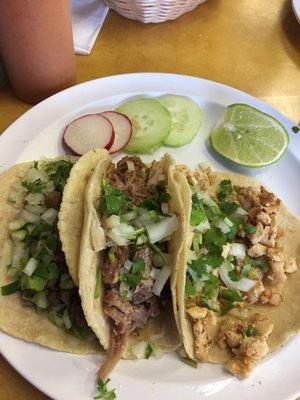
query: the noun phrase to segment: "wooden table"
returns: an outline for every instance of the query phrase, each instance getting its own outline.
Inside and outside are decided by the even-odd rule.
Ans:
[[[269,103],[295,122],[300,121],[300,28],[293,14],[290,0],[209,0],[194,11],[183,16],[177,20],[155,25],[147,25],[122,18],[114,12],[110,12],[90,56],[77,56],[78,83],[104,76],[132,72],[171,72],[196,76],[224,83],[242,90]],[[23,379],[4,359],[0,357],[0,400],[41,400],[47,398]],[[15,98],[10,89],[6,87],[0,91],[0,133],[15,120],[32,106]]]

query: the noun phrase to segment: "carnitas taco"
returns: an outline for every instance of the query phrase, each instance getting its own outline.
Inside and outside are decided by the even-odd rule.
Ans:
[[[178,188],[173,179],[174,166],[171,157],[167,155],[162,160],[144,164],[138,156],[125,157],[116,164],[107,159],[99,163],[88,185],[86,193],[85,218],[82,237],[79,267],[79,286],[83,309],[88,323],[99,339],[107,353],[98,375],[102,379],[106,378],[120,358],[148,358],[152,352],[160,355],[175,349],[181,344],[174,313],[176,306],[175,286],[176,268],[185,233],[183,224],[182,201]]]
[[[230,372],[240,378],[247,377],[255,364],[261,360],[266,354],[282,346],[290,336],[298,332],[300,327],[300,274],[296,266],[300,261],[300,223],[287,209],[277,197],[257,182],[245,176],[231,173],[214,173],[209,169],[192,172],[182,165],[175,173],[175,179],[180,189],[185,209],[187,233],[180,260],[177,277],[177,290],[180,326],[185,350],[189,358],[198,362],[210,362],[224,364]]]
[[[55,159],[23,163],[11,168],[0,177],[0,214],[1,218],[0,233],[0,330],[19,338],[46,346],[53,349],[80,354],[96,352],[98,347],[96,338],[86,323],[77,288],[72,278],[76,259],[75,247],[68,246],[68,240],[71,230],[78,249],[80,244],[80,233],[83,217],[83,202],[86,183],[98,163],[105,155],[102,151],[95,150],[78,159],[74,157],[62,157]],[[58,215],[61,211],[62,220],[60,224],[63,240],[69,257],[66,262],[65,256],[62,250],[58,232]],[[67,263],[69,258],[72,262],[70,272]],[[61,198],[64,197],[64,206],[61,210]],[[70,204],[78,208],[69,211]],[[76,196],[70,196],[71,191],[76,192]]]

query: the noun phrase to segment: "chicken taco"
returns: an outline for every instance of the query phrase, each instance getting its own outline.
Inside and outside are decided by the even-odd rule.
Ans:
[[[176,267],[185,232],[183,223],[182,202],[179,191],[173,180],[174,165],[170,156],[166,155],[162,160],[144,164],[138,156],[125,157],[116,164],[107,159],[99,163],[88,185],[86,193],[85,215],[79,263],[79,285],[83,308],[88,323],[98,337],[107,353],[98,375],[102,379],[106,378],[120,358],[148,358],[152,353],[160,355],[178,348],[180,340],[175,318],[176,298],[175,293]]]
[[[0,177],[0,213],[1,217],[0,234],[0,284],[1,288],[0,301],[0,330],[19,338],[46,346],[53,349],[80,354],[94,353],[98,349],[96,337],[86,323],[77,288],[72,277],[77,275],[69,271],[58,233],[58,214],[62,212],[62,220],[60,224],[64,244],[69,237],[70,228],[78,249],[80,245],[80,233],[83,217],[83,201],[86,182],[101,158],[105,155],[102,150],[88,153],[77,161],[77,157],[61,157],[57,159],[23,163],[11,168]],[[76,213],[68,210],[71,190],[76,191],[76,200],[72,200],[77,206]],[[72,248],[65,245],[69,257],[75,266],[76,254]],[[64,197],[64,209],[61,210],[62,197]],[[69,222],[72,216],[73,224]]]
[[[187,357],[197,362],[210,362],[224,364],[230,372],[240,378],[247,377],[255,364],[261,360],[266,354],[282,346],[290,336],[297,333],[300,327],[300,274],[296,266],[300,261],[300,222],[291,214],[277,197],[257,182],[245,176],[231,173],[213,173],[209,168],[203,171],[198,170],[193,173],[182,165],[175,173],[175,180],[179,187],[185,208],[187,234],[180,258],[176,284],[179,310],[179,322]]]

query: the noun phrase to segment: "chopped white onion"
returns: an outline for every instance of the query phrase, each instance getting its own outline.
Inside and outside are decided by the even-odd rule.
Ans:
[[[120,246],[123,246],[128,244],[129,243],[127,239],[119,234],[119,232],[116,233],[115,230],[117,228],[113,228],[113,229],[107,231],[107,236],[115,243]]]
[[[221,256],[225,259],[226,259],[230,251],[231,245],[232,244],[228,243],[227,244],[222,246],[222,252]]]
[[[29,205],[40,205],[42,202],[44,198],[44,195],[41,193],[29,193],[25,198],[25,199]]]
[[[127,167],[129,171],[135,171],[135,166],[133,161],[129,160],[127,162]]]
[[[22,240],[26,237],[27,231],[27,230],[23,229],[25,230],[19,230],[11,232],[11,236],[14,241],[24,241]]]
[[[198,258],[195,251],[189,249],[188,251],[187,258],[187,262],[189,263],[194,260],[197,260]]]
[[[41,215],[41,219],[43,220],[50,225],[52,225],[57,217],[58,213],[58,211],[57,210],[53,208],[49,208]]]
[[[193,229],[201,233],[205,233],[206,231],[210,229],[210,225],[208,220],[206,218],[206,220],[198,225],[193,227]]]
[[[120,235],[126,238],[127,239],[133,239],[133,238],[135,235],[135,231],[134,227],[126,223],[121,223],[112,229],[112,230],[115,234]]]
[[[92,245],[95,252],[99,252],[105,248],[105,234],[103,229],[98,218],[96,211],[94,210],[92,217],[90,232],[91,236]]]
[[[21,218],[19,218],[12,220],[9,224],[9,228],[12,232],[12,230],[17,230],[23,227],[26,223],[25,219]]]
[[[127,271],[131,271],[130,270],[133,264],[133,262],[128,259],[127,259],[123,265],[123,266]]]
[[[136,218],[137,218],[138,214],[137,211],[133,211],[135,210],[131,211],[130,211],[124,214],[123,216],[127,222],[132,220]]]
[[[222,233],[226,234],[230,232],[231,229],[230,228],[223,220],[220,220],[218,224],[217,223],[217,227],[222,231]]]
[[[152,291],[155,295],[160,296],[161,292],[163,289],[163,288],[171,274],[171,267],[167,265],[165,265],[160,271],[160,272],[157,277],[153,287]]]
[[[31,276],[37,267],[38,265],[38,260],[32,257],[31,257],[24,268],[23,271],[26,275]]]
[[[243,216],[248,214],[246,210],[240,207],[235,211],[235,213],[233,214]]]
[[[28,256],[29,250],[27,249],[26,248],[24,243],[22,242],[18,243],[16,243],[12,251],[12,267],[18,269],[20,266],[20,261],[22,258],[26,258]]]
[[[26,222],[35,223],[39,223],[40,221],[40,216],[32,213],[30,211],[23,209],[20,214],[20,217],[24,219]]]
[[[120,217],[117,215],[112,215],[105,220],[105,224],[108,229],[111,229],[119,225],[120,223]]]
[[[39,180],[43,182],[47,182],[48,181],[48,177],[46,172],[42,169],[40,170],[35,168],[31,168],[27,173],[25,179],[27,181],[31,183],[35,182],[35,181]]]
[[[197,197],[203,201],[207,206],[212,207],[218,207],[215,201],[213,200],[208,192],[209,191],[198,191],[197,193]]]
[[[158,268],[152,268],[150,272],[150,277],[153,277],[151,278],[156,279],[159,273],[160,273],[160,269]]]
[[[137,359],[141,359],[145,358],[146,352],[146,351],[148,344],[146,341],[141,341],[137,343],[136,344],[131,346],[131,350],[134,355],[135,355]]]
[[[137,238],[136,243],[138,245],[140,245],[147,242],[147,240],[148,240],[146,235],[143,234],[141,235]]]
[[[169,204],[165,202],[164,202],[162,203],[161,204],[161,210],[163,214],[169,214]]]
[[[38,215],[42,214],[45,210],[46,209],[42,206],[38,204],[34,205],[28,204],[25,207],[25,209],[29,211],[34,214]]]
[[[229,255],[231,255],[235,257],[240,259],[244,259],[246,256],[246,247],[244,244],[236,243],[232,243],[229,253]]]
[[[150,243],[155,243],[169,236],[177,230],[178,226],[178,220],[176,215],[174,214],[173,213],[170,217],[166,217],[162,218],[159,222],[152,224],[146,226],[146,228],[149,238]]]
[[[227,287],[231,289],[236,289],[244,292],[248,292],[251,289],[256,285],[257,281],[252,280],[244,277],[240,279],[240,280],[236,282],[231,280],[229,276],[228,277],[228,272],[230,271],[226,266],[224,262],[219,269],[219,271],[220,277]]]

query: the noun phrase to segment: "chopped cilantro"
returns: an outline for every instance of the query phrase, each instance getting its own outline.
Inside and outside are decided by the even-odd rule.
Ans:
[[[218,296],[219,292],[219,285],[220,281],[219,280],[215,275],[211,274],[210,273],[209,280],[204,284],[201,296],[202,303],[209,309],[214,309],[214,304]]]
[[[103,380],[99,379],[97,382],[97,384],[98,394],[95,396],[94,397],[95,400],[97,399],[102,400],[115,400],[116,398],[115,389],[109,390],[108,391],[107,385],[110,381],[110,379]]]
[[[198,252],[200,248],[200,246],[202,243],[202,235],[201,233],[198,233],[194,234],[192,246],[194,251]]]
[[[241,302],[243,301],[243,298],[239,290],[233,289],[224,288],[221,293],[222,297],[230,303]]]
[[[152,218],[154,222],[158,222],[159,220],[159,214],[160,216],[159,212],[153,209],[154,210],[149,210],[149,214],[151,218]]]
[[[228,272],[228,275],[230,279],[234,282],[236,282],[240,280],[240,279],[239,275],[238,275],[236,270],[232,270]]]
[[[225,200],[228,196],[232,194],[233,190],[233,188],[230,180],[222,180],[219,185],[219,191],[217,192],[217,196],[219,200]]]
[[[113,187],[104,179],[102,181],[102,187],[103,191],[100,202],[100,212],[108,216],[115,214],[119,214],[125,212],[132,207],[132,203],[123,192]]]
[[[164,202],[165,203],[169,201],[170,199],[171,201],[171,195],[166,191],[164,191],[160,194],[159,198],[159,202],[162,203]]]
[[[231,222],[234,224],[230,227],[230,232],[226,234],[227,239],[227,243],[228,241],[230,242],[234,240],[236,236],[237,232],[241,225],[243,221],[243,217],[239,216],[232,216],[231,218]]]
[[[245,233],[248,235],[249,235],[253,234],[256,230],[257,229],[256,226],[252,225],[253,224],[248,224],[244,229]]]
[[[206,264],[206,259],[204,258],[199,258],[201,259],[193,260],[189,263],[188,264],[188,270],[189,268],[192,270],[196,273],[198,279],[202,281],[205,281],[209,279],[209,268]]]
[[[209,252],[206,258],[206,264],[214,268],[220,267],[223,262],[224,262],[224,258],[222,256],[216,255],[211,255]]]
[[[230,215],[237,211],[237,210],[239,207],[239,205],[238,204],[234,202],[220,201],[220,207],[223,212],[227,215]]]
[[[72,162],[63,160],[59,160],[61,161],[51,162],[46,164],[44,168],[45,170],[49,175],[49,177],[53,183],[55,187],[55,190],[62,192],[70,174],[73,164]]]
[[[207,219],[204,210],[200,209],[192,208],[190,218],[190,225],[192,226],[196,226],[203,222]]]
[[[148,359],[149,359],[153,352],[153,349],[151,345],[149,344],[148,343],[145,353],[145,358]]]
[[[292,130],[295,134],[299,132],[300,130],[300,128],[298,126],[294,126],[291,128]]]
[[[247,261],[244,265],[242,269],[241,273],[244,277],[248,277],[251,270],[252,266],[251,262]]]
[[[185,296],[187,297],[192,296],[196,294],[196,289],[195,284],[191,278],[190,278],[188,273],[186,277],[185,290]]]
[[[219,315],[222,316],[226,315],[230,310],[234,308],[234,304],[230,303],[228,304],[223,308],[220,310]]]
[[[244,331],[244,335],[248,337],[255,336],[256,336],[257,332],[257,330],[254,326],[251,326],[247,327]]]
[[[141,203],[141,207],[143,207],[150,211],[151,210],[156,210],[154,211],[160,212],[160,206],[159,202],[155,201],[155,199],[153,197],[149,196],[144,199],[145,200]]]
[[[255,266],[259,267],[263,273],[264,273],[268,272],[269,268],[269,264],[267,258],[262,256],[263,257],[252,258],[251,261],[252,265]]]
[[[3,296],[10,295],[18,291],[19,289],[19,282],[18,280],[6,285],[5,285],[1,287],[1,292]]]
[[[121,281],[125,282],[130,286],[134,288],[141,282],[142,278],[142,274],[144,270],[146,265],[144,260],[140,258],[134,260],[130,270],[128,273],[121,273],[119,277]]]
[[[111,264],[115,262],[116,258],[115,253],[111,250],[109,250],[108,254],[108,258]]]
[[[226,235],[222,233],[222,231],[218,228],[214,227],[205,232],[203,236],[203,243],[209,247],[211,247],[216,246],[221,252],[222,250],[222,246],[226,244],[227,240]]]
[[[36,194],[37,193],[41,193],[45,186],[45,183],[40,180],[42,179],[38,179],[33,182],[29,182],[26,180],[22,181],[21,184],[23,187],[27,189],[28,193]]]

